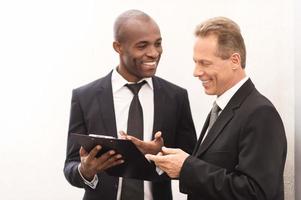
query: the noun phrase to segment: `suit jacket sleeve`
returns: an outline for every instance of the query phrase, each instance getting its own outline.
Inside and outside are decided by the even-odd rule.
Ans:
[[[70,133],[81,133],[85,134],[87,131],[85,124],[83,115],[79,100],[77,95],[76,90],[73,90],[71,104],[71,110],[70,115],[69,128],[67,142],[67,150],[65,163],[64,168],[64,174],[66,178],[70,183],[72,185],[78,187],[87,187],[84,183],[78,171],[78,166],[80,162],[80,158],[79,153],[80,146],[76,144],[76,142],[71,140],[70,137]]]
[[[191,199],[220,199],[227,200],[256,199],[260,200],[267,199],[278,199],[276,196],[279,190],[283,189],[283,179],[283,171],[286,154],[286,142],[283,124],[276,110],[273,106],[261,106],[253,112],[247,117],[246,124],[241,127],[240,133],[238,138],[232,138],[238,140],[238,147],[237,164],[232,171],[210,163],[196,157],[190,156],[186,159],[181,170],[180,177],[180,191],[189,194],[195,198]]]
[[[180,110],[178,117],[178,123],[176,129],[176,141],[177,147],[181,149],[190,154],[191,154],[197,141],[195,129],[192,117],[191,112],[187,91],[183,89],[182,102]]]

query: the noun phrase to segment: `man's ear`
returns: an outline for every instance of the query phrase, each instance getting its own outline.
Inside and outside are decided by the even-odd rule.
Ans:
[[[120,42],[116,41],[113,42],[113,47],[116,52],[120,54],[122,53],[122,44],[121,46]]]
[[[241,67],[241,58],[239,53],[233,53],[230,58],[233,65],[233,68],[232,69],[234,70]]]

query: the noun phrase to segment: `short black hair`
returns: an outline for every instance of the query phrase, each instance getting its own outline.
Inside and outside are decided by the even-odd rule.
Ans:
[[[123,28],[125,24],[126,24],[128,20],[136,19],[148,21],[153,19],[148,15],[142,11],[138,10],[131,9],[133,10],[128,10],[119,15],[116,19],[114,25],[114,39],[117,41],[122,42],[123,40],[124,32]]]

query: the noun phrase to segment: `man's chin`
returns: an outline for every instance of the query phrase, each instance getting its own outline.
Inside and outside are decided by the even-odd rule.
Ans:
[[[156,69],[152,70],[149,70],[143,73],[143,77],[146,78],[153,77],[155,75],[156,71]]]
[[[214,92],[208,90],[204,90],[205,94],[210,95],[216,95],[215,92]]]

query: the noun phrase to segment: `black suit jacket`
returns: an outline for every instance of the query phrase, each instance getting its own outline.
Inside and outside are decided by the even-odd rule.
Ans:
[[[205,123],[199,141],[192,155],[188,157],[185,161],[180,174],[180,191],[188,194],[188,200],[245,200],[250,199],[255,200],[284,200],[284,194],[283,172],[285,163],[287,147],[285,133],[282,121],[277,111],[270,101],[258,92],[255,88],[251,80],[247,80],[231,99],[218,118],[201,145],[200,142],[206,131],[209,121],[208,117]]]
[[[89,200],[99,199],[110,200],[116,200],[118,185],[118,177],[113,177],[108,175],[104,172],[98,174],[99,182],[95,190],[84,184],[84,183],[78,172],[77,168],[80,161],[79,151],[80,147],[75,142],[70,139],[70,133],[95,134],[106,134],[112,136],[117,137],[116,123],[115,119],[114,106],[110,73],[106,76],[89,84],[74,90],[72,95],[71,110],[67,146],[67,152],[64,169],[64,173],[66,178],[73,186],[85,188],[85,192],[84,199]],[[158,77],[153,77],[154,97],[154,119],[153,132],[162,131],[162,136],[164,140],[164,145],[168,147],[176,147],[192,153],[193,148],[196,143],[196,136],[191,114],[188,98],[187,91]],[[171,187],[170,180],[153,182],[152,189],[154,200],[165,200],[172,199]]]

